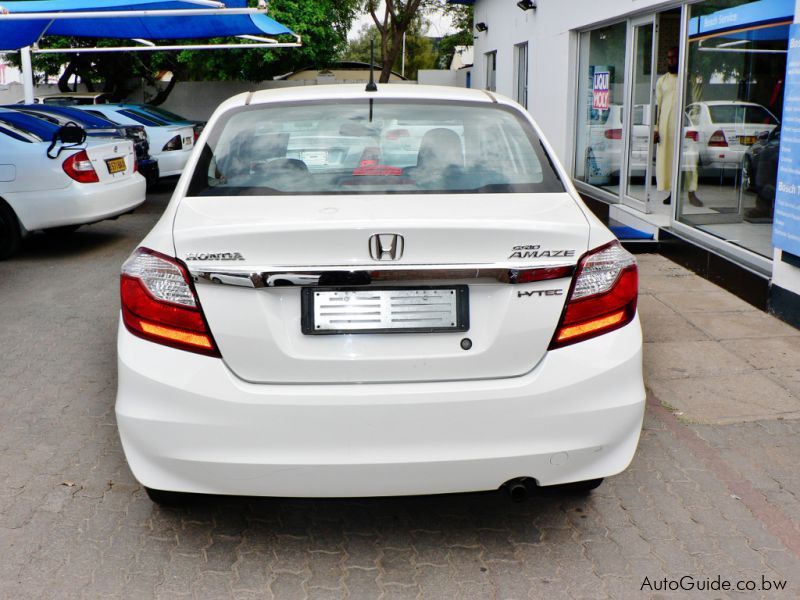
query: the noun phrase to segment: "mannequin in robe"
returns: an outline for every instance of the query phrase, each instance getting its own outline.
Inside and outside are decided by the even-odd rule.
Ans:
[[[653,136],[653,140],[656,145],[656,170],[657,190],[671,192],[676,124],[680,120],[677,88],[678,80],[678,48],[672,48],[667,52],[668,64],[668,71],[658,79],[656,86],[656,93],[657,115]],[[696,194],[698,182],[696,165],[685,165],[683,181],[688,194],[689,203],[695,206],[704,206]],[[671,204],[671,194],[664,200],[664,204]]]

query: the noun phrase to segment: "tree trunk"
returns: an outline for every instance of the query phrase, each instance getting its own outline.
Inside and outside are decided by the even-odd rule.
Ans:
[[[74,59],[69,62],[62,75],[59,77],[58,84],[59,91],[63,93],[68,93],[72,92],[69,85],[69,81],[72,76],[76,71]]]
[[[175,86],[178,81],[177,74],[173,71],[172,77],[168,84],[166,88],[158,92],[153,98],[148,101],[148,104],[155,106],[158,106],[165,102]]]
[[[392,32],[391,46],[388,47],[387,52],[383,60],[382,70],[379,82],[382,83],[388,83],[390,79],[395,61],[402,51],[402,47],[403,31],[396,30]]]

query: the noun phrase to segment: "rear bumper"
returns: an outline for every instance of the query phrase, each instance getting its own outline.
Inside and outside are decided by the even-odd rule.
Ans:
[[[143,485],[157,489],[200,493],[306,497],[343,497],[426,494],[490,490],[515,477],[533,477],[542,486],[611,476],[627,468],[638,444],[644,408],[641,357],[641,333],[638,317],[631,325],[607,335],[550,352],[532,372],[522,377],[492,380],[404,384],[284,385],[249,384],[233,376],[223,361],[159,346],[135,337],[119,326],[119,382],[116,410],[121,440],[132,472]]]
[[[129,212],[143,203],[146,197],[146,184],[143,177],[136,174],[126,180],[109,183],[94,183],[88,184],[72,183],[65,189],[9,194],[6,199],[11,205],[24,228],[29,231],[63,226],[93,223]]]

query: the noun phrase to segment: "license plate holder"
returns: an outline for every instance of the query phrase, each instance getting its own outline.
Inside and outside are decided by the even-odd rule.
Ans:
[[[113,175],[122,172],[126,171],[126,165],[124,157],[118,157],[105,160],[109,174]]]
[[[310,335],[411,333],[465,332],[469,330],[469,294],[467,285],[445,286],[383,287],[355,288],[325,288],[307,287],[301,289],[301,329],[303,334]]]

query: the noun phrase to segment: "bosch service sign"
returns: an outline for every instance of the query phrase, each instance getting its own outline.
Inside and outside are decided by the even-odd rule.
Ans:
[[[593,75],[593,84],[592,109],[605,110],[609,109],[610,97],[610,71],[595,71]]]

